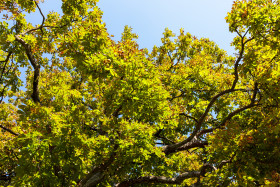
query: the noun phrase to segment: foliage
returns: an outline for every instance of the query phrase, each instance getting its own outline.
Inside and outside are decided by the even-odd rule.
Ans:
[[[114,41],[108,33],[102,18],[102,12],[96,5],[96,0],[63,0],[62,7],[63,15],[54,12],[44,15],[40,8],[43,3],[36,0],[12,0],[0,2],[0,7],[4,20],[0,24],[0,83],[1,102],[0,106],[1,148],[0,161],[0,185],[25,186],[144,186],[149,184],[155,186],[173,185],[184,186],[241,186],[278,185],[280,180],[280,128],[279,91],[280,69],[279,49],[280,45],[280,0],[239,0],[234,2],[232,9],[226,18],[230,31],[237,34],[232,43],[237,53],[235,57],[230,56],[213,42],[205,38],[199,39],[182,29],[177,37],[167,28],[164,33],[161,46],[156,47],[149,53],[147,49],[140,49],[131,28],[125,26],[121,41]],[[38,10],[43,19],[40,25],[34,26],[25,19],[25,15]]]

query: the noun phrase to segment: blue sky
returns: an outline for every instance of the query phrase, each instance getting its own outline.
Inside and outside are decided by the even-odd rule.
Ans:
[[[148,48],[150,51],[154,45],[160,45],[160,39],[165,28],[167,27],[176,33],[179,33],[180,28],[184,28],[184,32],[188,32],[198,37],[204,37],[216,42],[219,46],[230,54],[234,54],[234,51],[230,44],[234,36],[228,30],[228,25],[224,18],[231,9],[233,0],[193,0],[195,1],[187,0],[110,0],[101,0],[98,4],[102,11],[104,12],[103,19],[107,26],[109,33],[115,35],[115,39],[119,41],[122,32],[125,25],[131,26],[134,32],[139,35],[139,43],[141,48]]]
[[[120,40],[121,34],[125,25],[131,26],[134,32],[139,35],[138,42],[141,48],[148,48],[150,51],[154,45],[160,45],[160,41],[163,32],[166,27],[170,29],[175,33],[179,33],[180,28],[184,28],[184,32],[189,32],[194,36],[208,38],[216,43],[230,54],[234,53],[233,47],[229,46],[234,36],[228,30],[228,25],[224,18],[231,9],[233,0],[169,0],[100,0],[98,5],[104,13],[103,20],[106,24],[109,34],[115,35],[114,40]],[[41,4],[41,8],[45,15],[51,10],[60,12],[61,1],[55,0],[45,0],[45,4]],[[42,19],[38,12],[28,16],[32,21],[34,23],[40,24]]]

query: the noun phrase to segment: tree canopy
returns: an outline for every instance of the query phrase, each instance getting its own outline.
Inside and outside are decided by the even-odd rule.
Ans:
[[[146,49],[140,49],[137,43],[137,37],[129,26],[125,27],[120,41],[113,40],[102,20],[102,12],[96,5],[97,0],[62,0],[62,15],[52,11],[45,16],[42,12],[43,2],[36,0],[11,0],[0,2],[0,9],[4,19],[0,23],[0,151],[0,185],[9,186],[115,186],[119,187],[134,186],[242,186],[279,185],[280,181],[280,94],[279,90],[280,72],[279,48],[280,44],[280,0],[236,0],[226,18],[230,32],[237,34],[232,43],[236,51],[234,56],[229,55],[212,41],[206,38],[198,38],[182,29],[177,37],[169,28],[164,31],[161,46],[156,46],[150,52]],[[42,19],[42,24],[34,25],[26,19],[26,15],[38,10]]]

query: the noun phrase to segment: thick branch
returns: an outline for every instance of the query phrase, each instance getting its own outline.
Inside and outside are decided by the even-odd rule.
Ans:
[[[188,150],[194,148],[206,148],[204,147],[208,145],[208,141],[203,141],[196,139],[194,139],[190,142],[188,142],[182,146],[177,148],[178,149],[164,149],[163,151],[166,155],[171,154],[176,152]]]
[[[20,135],[17,133],[16,133],[10,129],[6,127],[5,127],[2,125],[0,125],[0,129],[1,128],[6,131],[16,136]]]
[[[15,37],[16,41],[17,41],[22,44],[22,45],[25,49],[26,54],[30,62],[34,69],[33,88],[32,98],[35,103],[40,102],[39,95],[39,91],[38,86],[39,82],[40,70],[40,66],[36,61],[34,56],[31,51],[31,46],[23,40],[20,36],[23,36],[28,33],[39,29],[43,32],[42,28],[44,27],[45,17],[42,12],[36,1],[34,0],[34,2],[39,10],[40,13],[43,19],[42,20],[42,24],[36,28],[30,29],[24,32],[19,34],[20,35],[15,35]]]
[[[79,182],[78,186],[85,187],[90,187],[95,186],[102,181],[103,178],[105,174],[104,173],[105,170],[112,164],[115,159],[116,153],[117,153],[116,150],[118,149],[118,145],[116,145],[115,144],[114,149],[110,157],[105,163],[100,165],[100,166],[93,168],[93,170],[83,179]]]
[[[223,128],[228,121],[232,119],[231,118],[240,113],[246,110],[247,109],[252,108],[256,106],[258,106],[261,104],[251,104],[247,105],[232,112],[223,120],[219,126],[214,128],[204,129],[200,131],[197,133],[197,137],[199,137],[205,134],[212,132],[217,129],[219,128]]]
[[[177,152],[180,151],[188,150],[194,148],[206,148],[204,147],[208,145],[208,141],[203,141],[197,140],[193,142],[189,142],[182,146],[176,149]],[[170,154],[175,152],[175,150],[172,151],[174,152],[166,152],[166,154]]]
[[[19,35],[15,35],[16,41],[17,41],[22,44],[22,45],[25,49],[26,54],[30,62],[34,69],[33,86],[33,91],[32,96],[31,96],[34,102],[40,102],[39,95],[39,91],[38,86],[39,82],[40,70],[40,66],[36,61],[34,55],[32,54],[30,45],[25,42]]]
[[[214,128],[210,128],[208,129],[204,129],[200,131],[197,133],[197,137],[199,137],[203,135],[214,131],[216,129]]]
[[[200,118],[192,134],[186,139],[178,143],[170,145],[163,147],[165,153],[166,152],[176,152],[175,150],[180,147],[187,143],[192,141],[195,136],[196,136],[199,131],[200,130],[205,118],[213,105],[214,105],[215,101],[220,97],[228,93],[231,93],[237,91],[243,91],[245,90],[237,89],[230,89],[223,91],[214,96],[211,100],[206,109],[204,113]]]
[[[176,177],[170,178],[162,176],[149,176],[141,177],[134,179],[130,179],[126,181],[124,181],[116,185],[116,187],[128,187],[133,186],[136,184],[181,184],[185,179],[192,178],[197,178],[201,176],[205,176],[206,172],[207,174],[207,169],[216,170],[217,170],[217,168],[216,168],[210,164],[204,164],[200,169],[200,171],[196,171],[186,172],[181,174]],[[222,161],[218,166],[218,170],[219,169],[223,167],[226,163],[230,163],[232,159],[231,159],[227,161]]]
[[[249,40],[244,41],[244,39],[248,31],[247,29],[247,31],[242,37],[240,33],[239,35],[239,33],[236,29],[237,34],[241,37],[241,49],[239,53],[239,55],[235,63],[234,68],[234,74],[235,78],[232,85],[231,89],[235,89],[235,87],[238,81],[239,76],[238,73],[238,67],[240,62],[243,57],[245,46],[246,43],[252,40],[253,40],[253,38],[247,39]]]
[[[185,179],[198,177],[202,174],[201,173],[200,171],[194,171],[190,172],[187,172],[182,174],[178,176],[173,178],[169,178],[161,176],[152,176],[140,177],[135,179],[131,179],[126,181],[124,181],[116,185],[116,187],[127,187],[132,186],[136,184],[181,184]]]
[[[250,104],[236,110],[230,113],[222,122],[219,126],[219,128],[225,126],[226,122],[228,121],[234,116],[245,110],[253,107],[258,106],[258,104],[255,104],[255,101],[258,90],[258,86],[257,88],[258,84],[256,83],[255,82],[255,87],[253,95],[251,99],[251,100]]]
[[[215,129],[224,127],[227,121],[231,120],[232,118],[233,117],[238,114],[250,108],[252,108],[256,106],[258,106],[261,104],[255,104],[256,100],[256,98],[258,91],[258,83],[255,83],[253,96],[252,96],[250,104],[247,105],[232,112],[225,118],[224,119],[218,127],[214,128],[207,129],[201,130],[201,131],[197,133],[197,137],[198,137],[204,134],[211,132],[213,132]]]
[[[119,113],[121,110],[123,106],[121,103],[118,108],[114,111],[112,115],[116,118],[118,118],[119,114]]]

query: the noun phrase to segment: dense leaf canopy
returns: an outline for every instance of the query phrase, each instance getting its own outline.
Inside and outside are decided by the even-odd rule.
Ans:
[[[0,102],[0,185],[21,186],[148,186],[244,186],[277,185],[280,180],[280,94],[279,90],[280,72],[280,4],[280,0],[238,0],[233,3],[232,9],[226,17],[230,32],[237,34],[232,43],[236,51],[236,56],[230,56],[213,42],[206,38],[197,38],[182,29],[177,37],[167,28],[163,34],[162,46],[155,46],[151,52],[138,48],[137,37],[130,27],[125,27],[120,41],[114,41],[108,32],[102,18],[102,12],[96,5],[96,0],[62,0],[62,16],[55,12],[44,15],[41,10],[43,2],[36,0],[11,0],[0,2],[0,9],[4,19],[0,23]],[[24,16],[38,10],[42,18],[42,24],[35,26]]]

